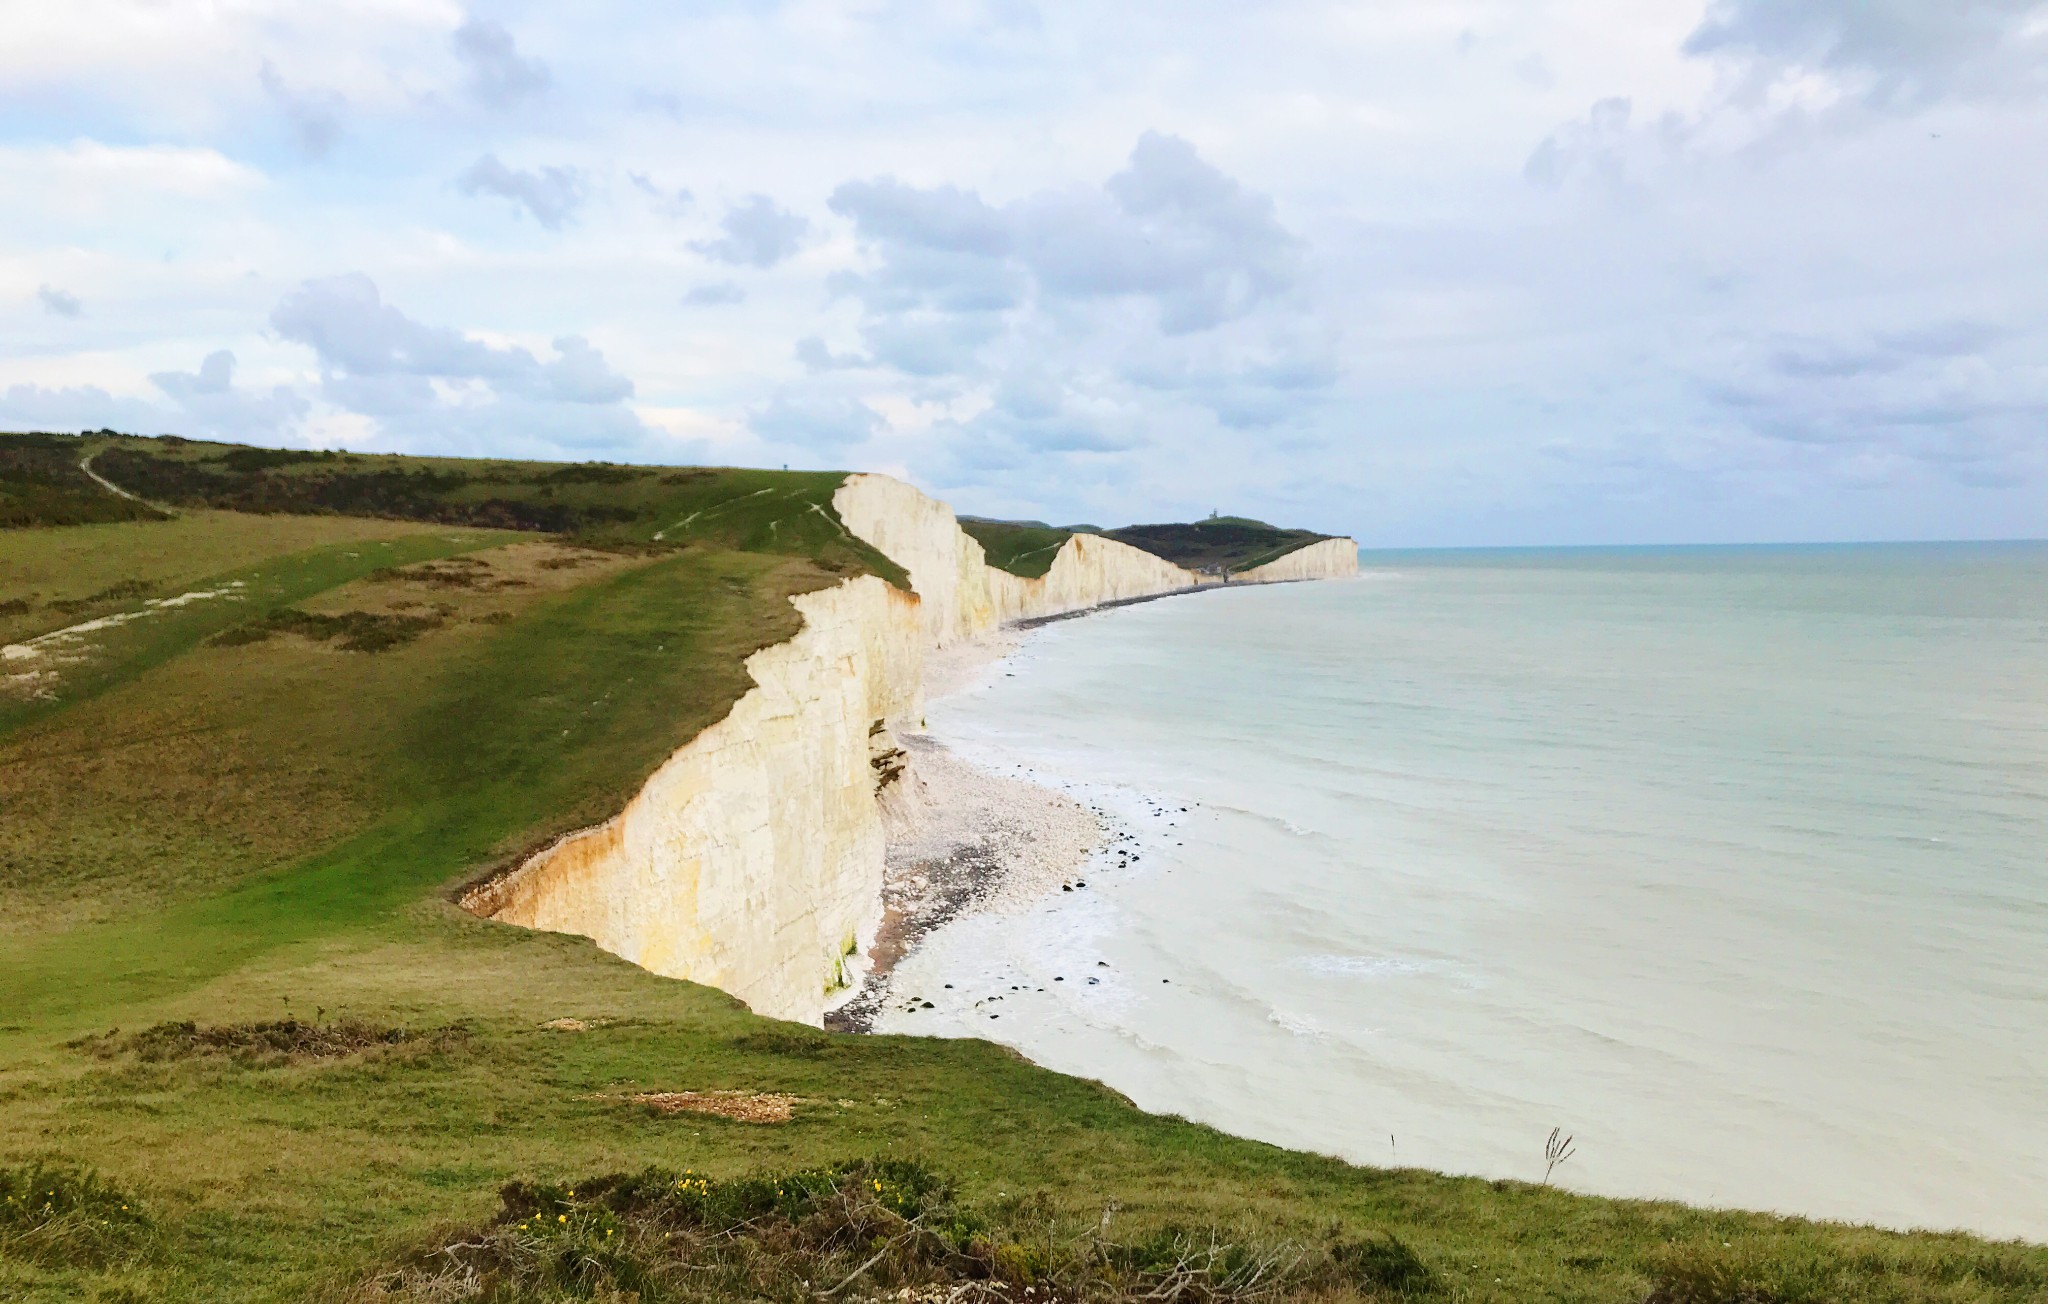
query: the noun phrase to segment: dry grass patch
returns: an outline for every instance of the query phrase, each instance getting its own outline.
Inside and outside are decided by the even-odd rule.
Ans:
[[[0,555],[0,642],[10,642],[116,608],[145,593],[177,593],[208,577],[317,547],[359,540],[370,553],[381,541],[423,533],[419,523],[342,517],[251,516],[199,510],[168,520],[86,525],[9,532]]]
[[[333,590],[300,606],[316,618],[378,617],[427,621],[432,626],[504,624],[532,602],[668,555],[666,551],[639,554],[595,550],[552,540],[516,542],[481,552],[374,571],[359,582]]]
[[[638,1093],[624,1097],[627,1101],[645,1106],[662,1115],[690,1114],[711,1115],[737,1122],[756,1124],[779,1124],[793,1121],[795,1107],[804,1100],[796,1095],[730,1090]]]

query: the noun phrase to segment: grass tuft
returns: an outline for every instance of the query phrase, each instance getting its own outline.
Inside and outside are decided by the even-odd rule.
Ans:
[[[731,1039],[734,1048],[748,1053],[814,1059],[824,1058],[832,1053],[838,1045],[832,1038],[822,1035],[773,1030],[746,1033]]]
[[[15,1258],[46,1267],[99,1267],[141,1248],[150,1225],[140,1200],[89,1169],[66,1164],[33,1163],[0,1167],[0,1260]]]

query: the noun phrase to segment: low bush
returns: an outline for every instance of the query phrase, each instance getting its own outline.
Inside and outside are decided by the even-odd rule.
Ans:
[[[1326,1246],[1245,1242],[1211,1230],[1162,1229],[1128,1244],[1109,1237],[1112,1209],[1076,1225],[1063,1220],[1043,1198],[1009,1202],[1000,1224],[961,1203],[946,1180],[914,1161],[876,1159],[768,1176],[723,1179],[654,1169],[566,1185],[520,1183],[505,1187],[496,1224],[451,1238],[356,1286],[354,1301],[633,1299],[643,1304],[727,1301],[907,1300],[1108,1304],[1148,1301],[1212,1304],[1270,1298],[1352,1299],[1434,1293],[1435,1277],[1405,1246],[1390,1236]]]
[[[85,444],[76,436],[41,433],[0,434],[0,529],[39,526],[59,526],[131,520],[161,519],[162,513],[149,505],[113,494],[94,481],[79,465]]]
[[[156,591],[157,586],[149,581],[137,579],[126,579],[115,583],[93,594],[80,598],[50,601],[48,608],[65,614],[75,614],[103,604],[123,602],[149,596]]]
[[[238,448],[207,462],[167,457],[129,445],[101,452],[94,466],[112,482],[155,502],[257,513],[328,513],[416,520],[442,524],[566,533],[633,519],[635,511],[609,502],[574,505],[505,497],[473,498],[462,493],[483,480],[462,469],[410,466],[385,460]],[[305,461],[320,465],[293,470]]]
[[[278,633],[291,633],[314,641],[335,642],[342,651],[371,653],[387,651],[412,641],[443,623],[440,615],[416,615],[354,611],[330,615],[283,608],[257,620],[246,622],[215,634],[207,641],[215,646],[232,647],[263,641]]]
[[[455,1025],[424,1029],[384,1027],[352,1020],[310,1022],[290,1019],[205,1026],[192,1021],[164,1022],[128,1036],[113,1032],[80,1040],[72,1044],[102,1059],[128,1055],[152,1063],[208,1056],[227,1056],[246,1063],[277,1063],[336,1058],[382,1048],[412,1045],[446,1046],[464,1037],[464,1029]]]

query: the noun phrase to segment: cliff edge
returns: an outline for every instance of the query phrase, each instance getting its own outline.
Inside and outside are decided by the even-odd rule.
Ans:
[[[879,917],[885,850],[882,807],[907,762],[895,732],[921,722],[925,656],[929,651],[986,635],[1009,623],[1201,587],[1218,582],[1113,539],[1080,533],[1066,540],[1043,576],[1029,579],[988,565],[982,546],[962,530],[950,507],[889,476],[848,475],[831,502],[847,533],[903,568],[911,593],[868,575],[791,599],[805,619],[796,637],[756,653],[745,665],[755,684],[722,720],[673,753],[615,818],[564,839],[464,897],[467,908],[504,922],[580,935],[654,972],[720,987],[766,1015],[816,1024],[846,985]],[[1332,538],[1235,577],[1242,583],[1356,575],[1356,544]]]

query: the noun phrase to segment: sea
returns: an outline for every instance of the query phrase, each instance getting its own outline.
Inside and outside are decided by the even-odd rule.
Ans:
[[[879,1031],[992,1038],[1051,1068],[1101,1080],[1147,1109],[1359,1163],[1538,1181],[1584,1191],[2048,1241],[2048,543],[1365,553],[1357,581],[1231,587],[1047,625],[970,689],[930,704],[932,733],[971,761],[1054,785],[1103,811],[1115,835],[1069,883],[1022,913],[971,915],[940,928],[900,966]]]

